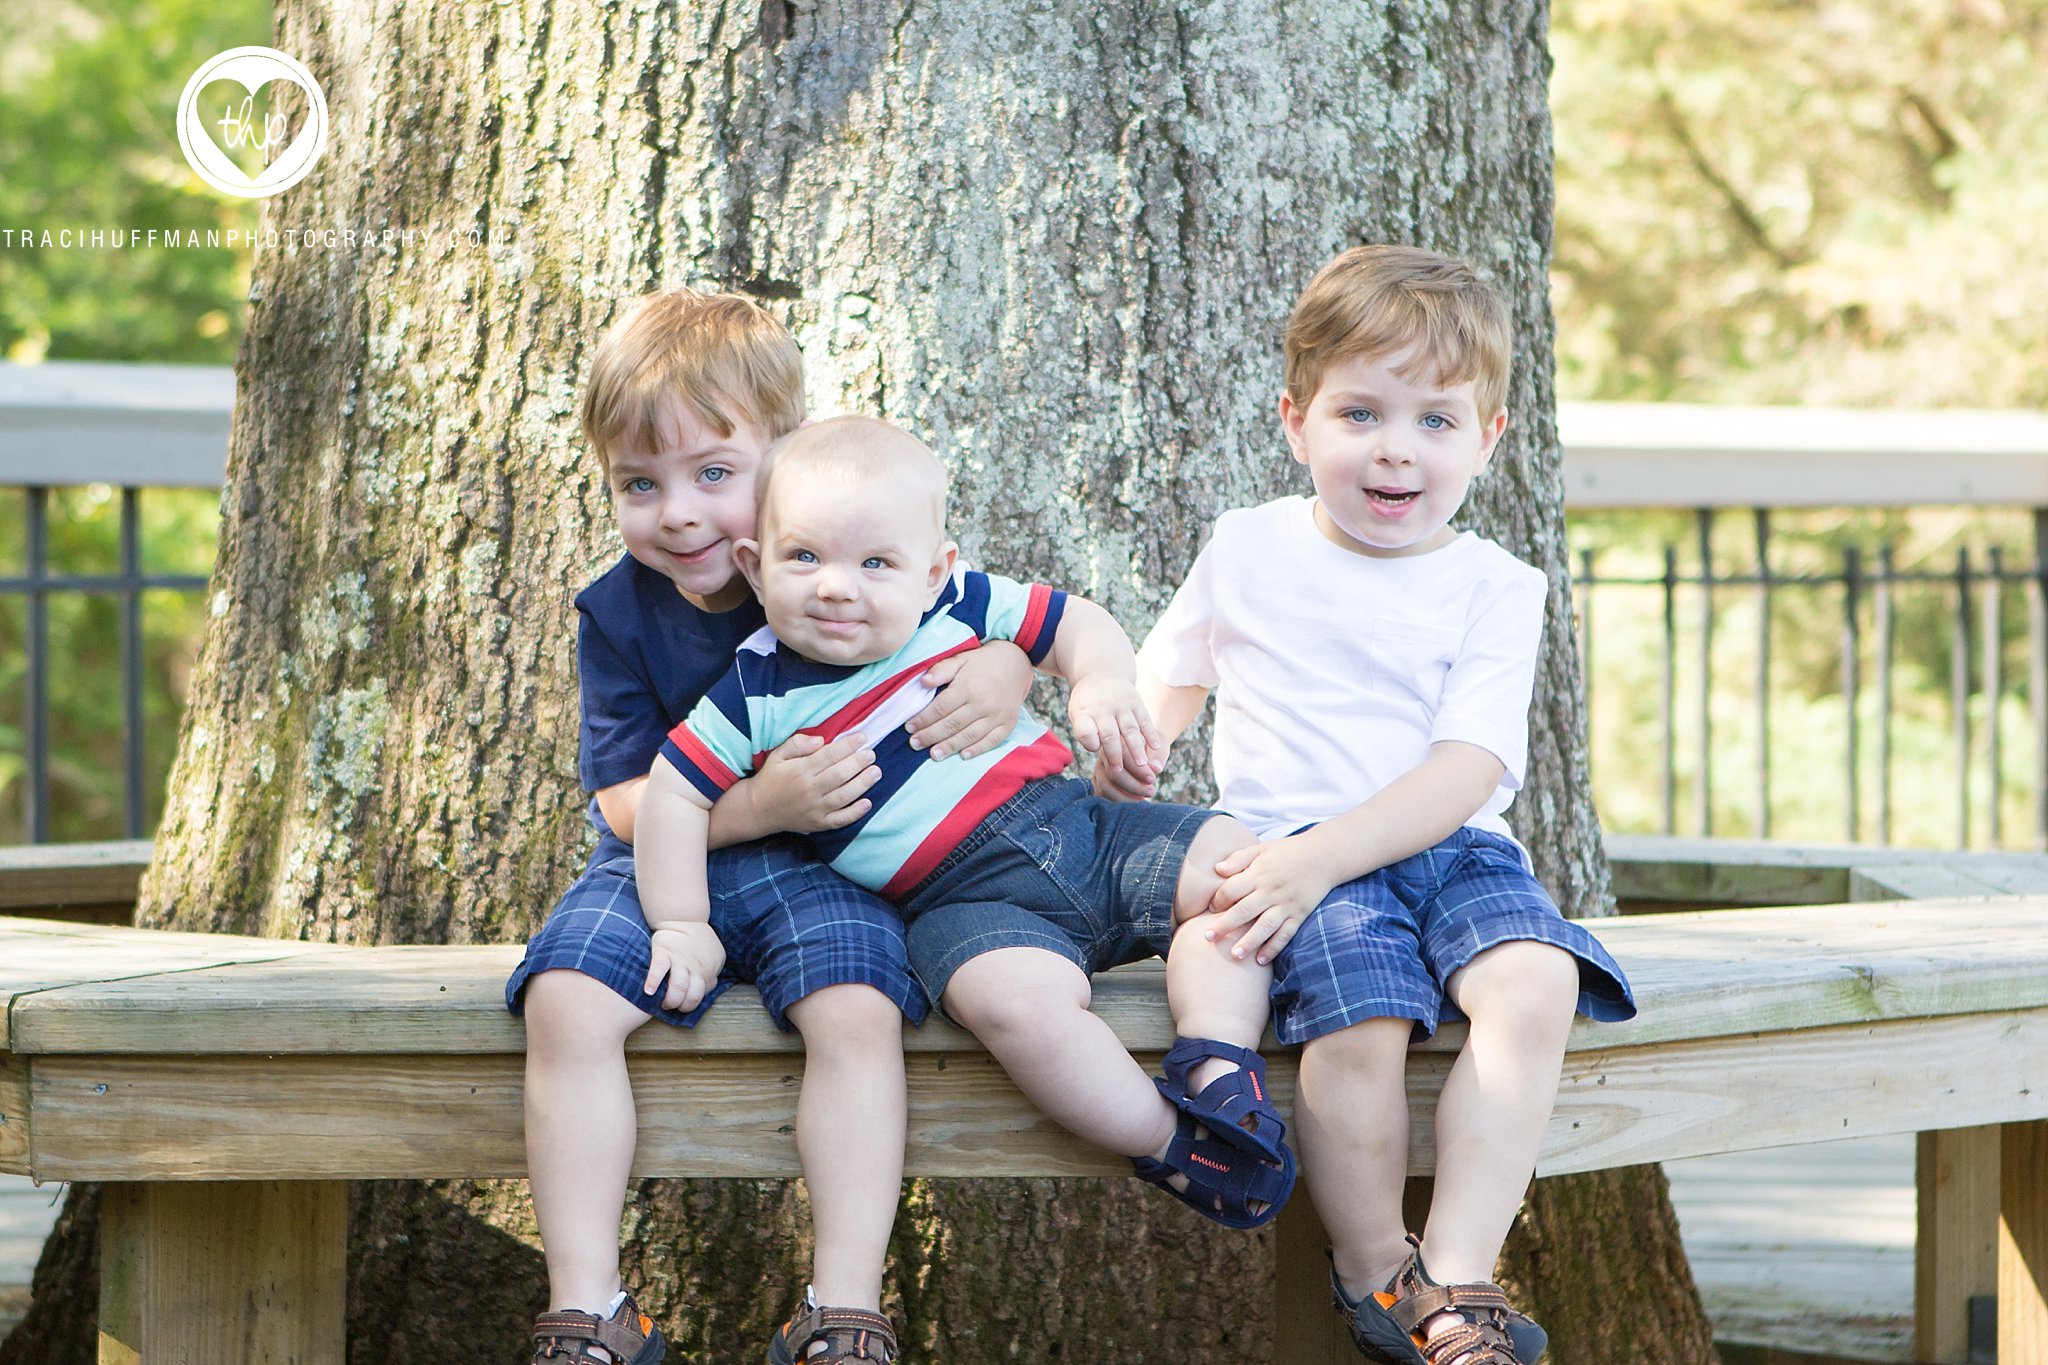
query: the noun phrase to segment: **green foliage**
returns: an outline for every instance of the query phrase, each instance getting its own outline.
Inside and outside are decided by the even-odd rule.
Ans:
[[[2048,85],[2040,66],[2048,45],[2048,0],[1556,0],[1552,37],[1558,200],[1554,277],[1560,391],[1568,397],[1918,407],[2048,406],[2048,262],[2034,240],[2048,204]]]
[[[271,42],[270,0],[11,0],[0,8],[0,221],[0,227],[43,230],[254,229],[259,203],[220,195],[193,175],[179,148],[174,118],[183,84],[204,60],[230,47]],[[20,245],[0,246],[0,354],[23,362],[51,358],[229,364],[241,337],[250,260],[248,249]]]

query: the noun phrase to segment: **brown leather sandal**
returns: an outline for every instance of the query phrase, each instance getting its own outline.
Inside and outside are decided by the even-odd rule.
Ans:
[[[1537,1365],[1547,1345],[1547,1334],[1529,1318],[1513,1310],[1502,1287],[1489,1281],[1442,1286],[1428,1276],[1416,1244],[1387,1291],[1373,1296],[1408,1336],[1427,1365]],[[1461,1319],[1457,1325],[1431,1336],[1424,1324],[1446,1310]]]
[[[898,1345],[889,1319],[877,1313],[847,1308],[820,1307],[807,1287],[803,1302],[769,1343],[769,1365],[890,1365],[897,1357]],[[825,1350],[812,1355],[810,1347],[823,1341]]]
[[[606,1319],[587,1312],[568,1310],[545,1313],[536,1318],[532,1335],[536,1344],[531,1365],[660,1365],[666,1356],[665,1341],[652,1320],[640,1311],[630,1295],[625,1296],[616,1310]],[[608,1353],[610,1358],[592,1353],[593,1345]]]

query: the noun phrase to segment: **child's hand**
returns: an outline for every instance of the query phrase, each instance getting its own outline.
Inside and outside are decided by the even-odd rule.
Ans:
[[[754,785],[754,806],[767,828],[796,833],[811,833],[844,827],[864,816],[872,805],[863,795],[882,775],[861,733],[850,732],[827,744],[817,736],[799,733],[769,753],[758,772],[745,781]]]
[[[1076,742],[1098,759],[1142,784],[1156,779],[1164,758],[1166,743],[1154,725],[1133,682],[1107,673],[1096,673],[1073,682],[1069,699],[1069,717]]]
[[[661,1000],[664,1008],[686,1012],[697,1007],[715,984],[726,957],[721,941],[708,924],[691,922],[656,929],[652,934],[650,966],[642,994],[653,994],[665,975],[668,983]]]
[[[1112,763],[1106,755],[1097,757],[1091,776],[1093,791],[1098,796],[1111,801],[1135,801],[1152,799],[1158,790],[1158,775],[1164,765],[1167,750],[1163,747],[1148,754],[1146,769],[1135,771],[1125,764]]]
[[[1224,879],[1211,900],[1212,922],[1203,930],[1206,940],[1221,941],[1234,929],[1247,925],[1232,946],[1233,956],[1240,958],[1256,953],[1259,964],[1269,964],[1298,932],[1299,927],[1336,885],[1313,842],[1299,835],[1237,848],[1218,862],[1216,870]]]
[[[926,671],[921,680],[929,687],[945,689],[906,725],[912,749],[929,749],[934,760],[957,754],[969,758],[991,750],[1007,737],[1016,724],[1034,676],[1028,655],[1009,641],[990,641],[975,649],[939,661]]]

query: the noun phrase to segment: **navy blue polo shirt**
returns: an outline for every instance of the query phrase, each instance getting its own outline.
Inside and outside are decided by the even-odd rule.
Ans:
[[[671,731],[731,665],[738,645],[766,623],[763,611],[755,599],[722,613],[706,613],[688,601],[669,580],[627,555],[578,594],[578,661],[581,716],[579,767],[583,787],[592,792],[647,774]],[[601,837],[593,863],[631,852],[630,847],[610,831],[593,798],[588,812]]]

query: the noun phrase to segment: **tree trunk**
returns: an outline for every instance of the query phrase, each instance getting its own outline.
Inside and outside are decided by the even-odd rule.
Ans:
[[[930,438],[953,469],[957,533],[973,561],[1089,593],[1140,634],[1170,594],[1219,511],[1301,486],[1276,429],[1280,328],[1294,296],[1324,258],[1361,239],[1416,242],[1467,255],[1500,279],[1520,327],[1509,453],[1478,492],[1470,521],[1551,572],[1554,608],[1518,828],[1568,910],[1598,912],[1606,879],[1585,777],[1581,692],[1570,642],[1546,296],[1551,163],[1542,0],[1450,4],[965,0],[944,6],[768,0],[758,6],[282,0],[278,41],[323,79],[334,132],[314,176],[268,206],[251,295],[212,612],[141,915],[148,924],[366,943],[522,941],[581,865],[571,596],[616,550],[597,473],[576,437],[573,407],[590,345],[626,300],[665,284],[742,288],[776,309],[805,347],[813,408],[879,412]],[[957,1181],[913,1184],[900,1217],[891,1294],[920,1356],[967,1364],[1024,1358],[1219,1361],[1270,1357],[1264,1294],[1217,1291],[1264,1281],[1267,1240],[1222,1233],[1131,1182]],[[544,1283],[523,1185],[359,1186],[353,1232],[352,1361],[438,1361],[437,1335],[467,1359],[515,1359]],[[1557,1335],[1556,1365],[1707,1361],[1706,1334],[1654,1171],[1537,1196],[1509,1264]],[[799,1185],[647,1182],[628,1204],[627,1272],[688,1357],[750,1358],[799,1290],[807,1251]],[[1586,1267],[1668,1268],[1607,1299],[1586,1298]],[[1207,768],[1205,731],[1183,748],[1177,782],[1191,794]],[[289,239],[306,228],[377,232],[374,242]]]

